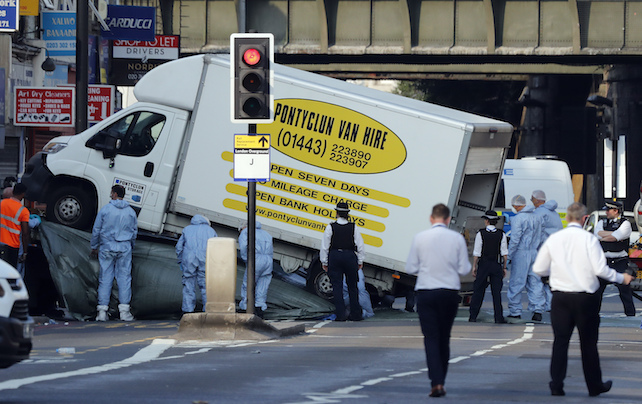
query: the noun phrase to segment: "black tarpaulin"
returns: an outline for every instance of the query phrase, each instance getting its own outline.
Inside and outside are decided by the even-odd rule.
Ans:
[[[90,259],[90,233],[44,221],[39,227],[39,234],[53,280],[71,315],[78,320],[87,320],[95,318],[96,313],[99,266],[98,259]],[[131,311],[137,319],[145,319],[174,318],[181,313],[182,292],[181,271],[177,262],[174,245],[138,240],[133,251],[132,276],[132,292]],[[310,319],[324,317],[334,312],[334,306],[329,302],[298,287],[273,278],[268,293],[266,319]],[[110,313],[117,318],[117,289],[115,281],[110,304]],[[237,275],[236,299],[240,301],[240,288],[245,268],[239,264]],[[200,305],[200,295],[198,297],[197,310]]]

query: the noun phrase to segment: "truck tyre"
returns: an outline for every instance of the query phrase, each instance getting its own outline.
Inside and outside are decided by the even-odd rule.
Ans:
[[[333,290],[331,282],[329,277],[325,271],[321,267],[320,263],[315,264],[309,270],[309,275],[307,281],[307,286],[310,291],[318,296],[323,298],[327,300],[331,300],[333,295]]]
[[[82,230],[90,230],[94,215],[94,204],[88,192],[78,187],[64,186],[53,192],[47,203],[47,217],[49,221],[62,224],[70,227]]]

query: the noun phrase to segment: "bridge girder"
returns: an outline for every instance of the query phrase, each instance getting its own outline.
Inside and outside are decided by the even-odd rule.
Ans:
[[[458,66],[455,70],[473,73],[511,72],[516,73],[600,73],[604,65],[616,63],[639,63],[642,57],[642,1],[616,0],[243,0],[128,0],[130,5],[156,5],[161,11],[161,33],[181,35],[181,52],[185,54],[229,52],[229,34],[239,31],[239,27],[275,34],[277,61],[315,71],[352,72],[357,75],[379,71],[427,74]]]

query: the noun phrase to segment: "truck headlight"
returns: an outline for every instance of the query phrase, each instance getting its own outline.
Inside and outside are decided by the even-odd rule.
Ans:
[[[43,148],[43,152],[47,153],[52,154],[56,153],[67,147],[67,143],[66,143],[51,142],[46,144]]]

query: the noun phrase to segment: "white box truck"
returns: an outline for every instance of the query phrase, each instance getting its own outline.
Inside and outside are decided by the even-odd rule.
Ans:
[[[273,124],[258,124],[258,133],[271,135],[270,181],[257,183],[257,219],[275,239],[275,258],[287,272],[306,267],[311,285],[322,296],[330,291],[327,276],[321,271],[317,256],[325,225],[334,220],[334,207],[338,201],[348,201],[352,217],[361,230],[366,246],[366,264],[364,270],[372,295],[401,294],[415,280],[404,273],[405,262],[413,234],[428,227],[431,208],[435,203],[445,202],[452,211],[452,228],[464,233],[468,217],[479,217],[494,204],[500,177],[514,127],[500,121],[370,89],[275,64],[274,101],[275,118]],[[229,56],[200,55],[169,62],[150,71],[135,87],[136,103],[79,134],[54,138],[28,163],[22,180],[28,187],[27,198],[47,203],[47,219],[74,227],[89,229],[98,209],[109,201],[110,187],[117,183],[126,187],[126,198],[138,213],[139,229],[158,234],[179,234],[194,213],[208,216],[220,236],[237,237],[237,227],[246,220],[247,182],[233,181],[234,135],[247,133],[247,125],[230,123]]]

